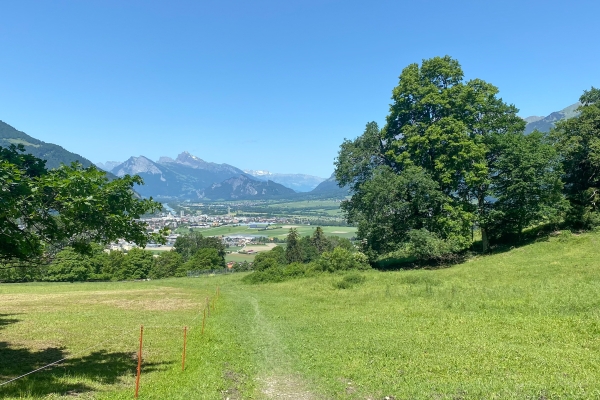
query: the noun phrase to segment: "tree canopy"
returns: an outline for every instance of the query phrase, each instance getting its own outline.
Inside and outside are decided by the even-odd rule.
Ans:
[[[546,205],[560,195],[560,176],[556,172],[556,155],[545,143],[545,136],[537,134],[525,139],[523,134],[525,123],[517,114],[517,108],[499,99],[497,87],[479,79],[464,81],[462,69],[456,60],[446,56],[424,60],[421,65],[411,64],[402,71],[398,86],[393,89],[392,101],[383,129],[374,122],[368,123],[363,134],[354,140],[346,140],[342,143],[336,163],[335,175],[340,186],[351,185],[352,197],[341,205],[349,222],[358,224],[358,236],[365,241],[366,250],[371,256],[425,243],[437,254],[427,253],[426,258],[458,252],[470,246],[474,229],[481,231],[484,252],[488,248],[490,236],[503,236],[506,225],[493,223],[501,216],[509,221],[513,216],[507,210],[509,202],[521,201],[528,211],[518,217],[525,225],[510,226],[512,230],[520,230],[529,223],[545,218]],[[505,170],[508,163],[514,163],[508,176]],[[517,176],[521,183],[513,184]]]
[[[579,109],[580,113],[577,117],[567,120],[558,122],[556,127],[552,134],[560,153],[564,173],[563,178],[565,186],[565,192],[571,206],[568,219],[571,224],[578,228],[587,228],[600,224],[600,89],[592,87],[590,91],[585,91],[580,98],[581,105]]]

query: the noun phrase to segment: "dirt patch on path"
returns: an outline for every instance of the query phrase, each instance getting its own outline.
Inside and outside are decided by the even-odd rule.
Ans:
[[[262,393],[266,396],[267,399],[282,399],[305,400],[315,400],[317,399],[311,392],[306,389],[305,384],[300,378],[290,375],[273,375],[262,379],[263,387]]]

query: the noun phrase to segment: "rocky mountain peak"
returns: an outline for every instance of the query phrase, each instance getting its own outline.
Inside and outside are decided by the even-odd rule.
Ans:
[[[157,167],[155,163],[144,156],[137,157],[130,157],[128,160],[117,166],[113,169],[113,173],[118,176],[121,177],[127,174],[132,175],[136,175],[141,173],[154,174],[162,174],[161,170]]]

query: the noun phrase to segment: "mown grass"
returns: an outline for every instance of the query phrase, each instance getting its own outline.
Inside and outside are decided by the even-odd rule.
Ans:
[[[68,356],[69,359],[55,367],[36,373],[0,388],[0,398],[35,398],[76,395],[82,398],[128,399],[133,397],[137,351],[140,325],[144,325],[144,345],[140,398],[155,399],[178,398],[216,399],[228,390],[252,391],[253,382],[247,379],[246,369],[251,367],[247,351],[240,344],[240,318],[236,316],[235,305],[222,296],[207,322],[205,333],[201,336],[202,314],[206,297],[214,298],[220,277],[209,277],[202,279],[176,279],[148,282],[0,285],[0,299],[2,306],[0,329],[0,382]],[[184,325],[189,327],[186,370],[181,372],[181,356]]]
[[[132,397],[138,324],[177,326],[173,331],[148,328],[146,371],[142,377],[141,398],[265,398],[261,391],[269,375],[298,378],[319,399],[379,399],[390,396],[396,399],[581,399],[600,398],[600,279],[599,234],[587,234],[551,239],[444,269],[385,272],[369,271],[352,276],[335,274],[274,284],[246,285],[239,282],[244,273],[226,276],[129,283],[0,285],[0,299],[4,316],[0,318],[0,376],[7,377],[4,357],[18,350],[21,360],[34,361],[48,348],[74,353],[123,328],[128,333],[118,341],[97,348],[105,352],[85,360],[85,353],[67,366],[36,374],[16,386],[0,387],[0,397],[31,393],[33,398],[78,391],[82,398],[128,398]],[[197,325],[188,322],[218,284],[222,294],[217,311],[210,319],[206,336],[199,338]],[[180,325],[192,325],[188,346],[188,370],[180,372]],[[102,372],[102,363],[113,363],[115,373]]]
[[[290,227],[286,226],[269,227],[268,229],[251,229],[245,225],[240,226],[224,226],[212,228],[200,229],[196,229],[205,236],[238,235],[254,235],[271,237],[275,237],[282,239],[288,235]],[[337,236],[347,238],[351,238],[355,236],[357,228],[344,226],[340,227],[332,226],[326,226],[322,228],[326,236]],[[312,235],[316,226],[306,225],[293,225],[297,230],[300,236],[308,236]],[[187,229],[182,229],[180,233],[186,233]]]

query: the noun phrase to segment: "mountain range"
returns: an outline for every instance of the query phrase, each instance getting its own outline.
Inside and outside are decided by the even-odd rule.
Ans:
[[[245,173],[259,180],[268,181],[272,181],[281,184],[298,192],[309,192],[316,188],[321,182],[325,181],[325,178],[303,174],[290,174],[274,173],[263,170],[244,170]]]
[[[169,157],[161,157],[155,162],[144,156],[131,157],[124,162],[110,161],[95,164],[100,168],[108,172],[110,176],[139,175],[144,179],[145,185],[136,187],[136,192],[145,197],[153,197],[160,200],[215,200],[289,198],[306,198],[343,197],[348,195],[348,188],[339,188],[333,174],[328,179],[302,174],[283,174],[260,170],[242,170],[228,164],[219,164],[205,161],[187,152],[183,152],[174,159]],[[11,144],[23,144],[27,152],[47,161],[46,166],[50,168],[56,168],[62,163],[68,164],[76,160],[86,167],[93,165],[91,161],[58,145],[44,142],[16,129],[4,122],[0,121],[0,146],[7,147]],[[529,133],[536,129],[543,132],[549,131],[557,121],[578,115],[579,102],[545,117],[534,116],[523,119],[527,122],[525,133]]]
[[[525,130],[525,134],[528,134],[532,132],[536,129],[541,132],[548,132],[554,127],[555,123],[561,120],[573,118],[579,114],[577,110],[581,103],[577,102],[559,111],[554,112],[549,115],[545,117],[533,116],[525,118],[524,119],[527,123]]]

